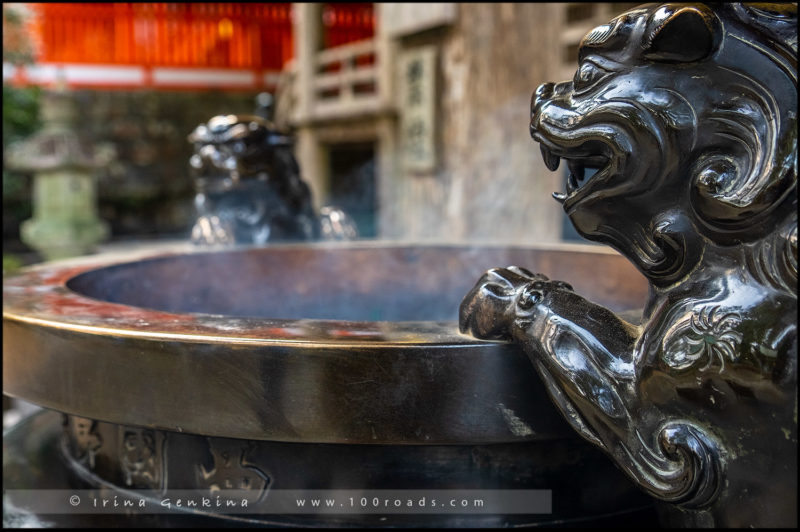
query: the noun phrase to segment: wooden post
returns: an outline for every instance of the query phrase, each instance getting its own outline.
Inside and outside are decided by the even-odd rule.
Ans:
[[[295,155],[298,161],[303,177],[311,189],[314,207],[318,209],[323,205],[329,194],[328,169],[326,151],[319,141],[318,136],[310,124],[313,114],[315,99],[314,81],[317,74],[317,54],[321,47],[321,3],[293,3],[293,32],[296,66],[297,106],[296,121],[297,125]]]
[[[296,52],[297,84],[299,89],[297,94],[298,98],[298,121],[303,123],[309,120],[312,114],[315,100],[314,89],[314,79],[316,75],[316,57],[321,45],[321,5],[317,3],[293,3],[293,28],[294,48]]]
[[[402,198],[397,194],[398,166],[397,109],[394,72],[395,66],[396,42],[386,29],[386,8],[384,4],[376,3],[375,51],[377,62],[377,89],[379,101],[380,115],[377,121],[376,164],[376,177],[375,182],[378,205],[376,221],[376,233],[379,238],[396,238],[402,236],[403,230],[399,225],[399,211],[403,208]]]
[[[394,71],[396,48],[397,46],[394,40],[386,30],[386,25],[383,20],[386,15],[386,8],[385,4],[375,3],[376,15],[376,55],[378,63],[377,68],[378,68],[377,87],[382,108],[393,110],[395,107],[394,80]]]

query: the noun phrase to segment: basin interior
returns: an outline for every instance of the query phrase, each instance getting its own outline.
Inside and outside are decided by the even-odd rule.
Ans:
[[[90,270],[69,280],[67,287],[85,296],[104,301],[175,313],[196,313],[237,317],[253,317],[277,319],[323,319],[355,321],[456,321],[461,300],[488,268],[516,265],[571,283],[577,292],[591,300],[618,311],[641,308],[647,296],[647,282],[622,256],[602,250],[536,249],[523,247],[457,246],[324,246],[302,245],[240,249],[172,255],[125,263]]]

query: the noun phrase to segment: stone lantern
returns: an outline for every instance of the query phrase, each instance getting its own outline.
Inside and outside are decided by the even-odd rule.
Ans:
[[[94,246],[109,235],[108,224],[100,219],[97,213],[95,171],[111,162],[112,153],[100,153],[75,131],[78,113],[75,103],[65,90],[43,91],[41,106],[43,128],[31,137],[8,147],[5,160],[7,168],[33,174],[33,217],[21,223],[21,240],[49,260],[90,253]]]

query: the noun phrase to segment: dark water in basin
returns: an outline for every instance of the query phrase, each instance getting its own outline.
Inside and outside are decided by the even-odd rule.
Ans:
[[[75,277],[67,283],[70,289],[95,299],[168,312],[289,319],[329,319],[355,321],[456,321],[461,300],[487,268],[516,265],[570,282],[578,292],[592,300],[618,310],[642,307],[647,295],[647,285],[642,276],[622,257],[608,253],[502,247],[416,246],[375,246],[349,247],[278,246],[169,256],[95,269]]]

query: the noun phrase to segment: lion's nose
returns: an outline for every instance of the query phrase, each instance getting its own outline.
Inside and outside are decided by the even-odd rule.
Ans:
[[[536,109],[541,103],[542,101],[551,97],[553,93],[554,83],[550,82],[547,82],[540,85],[535,91],[532,98],[531,107],[531,112],[534,113]]]

